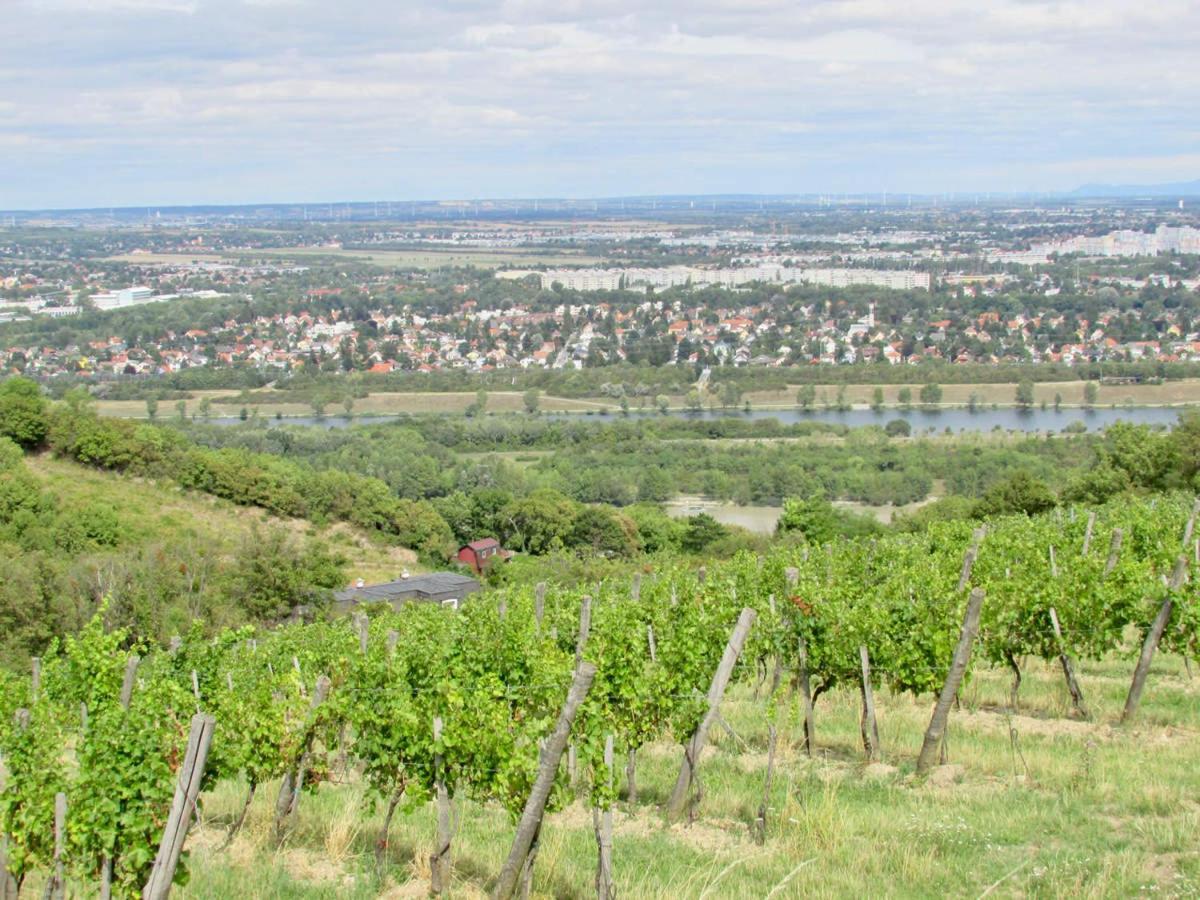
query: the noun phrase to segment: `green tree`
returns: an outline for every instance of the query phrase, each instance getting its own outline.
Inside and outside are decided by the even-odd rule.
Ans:
[[[601,555],[622,556],[631,556],[637,547],[636,525],[611,507],[600,505],[588,505],[582,507],[575,516],[570,535],[572,545]]]
[[[465,415],[470,418],[481,416],[485,412],[488,400],[487,392],[483,389],[479,389],[476,393],[476,399],[465,409]]]
[[[21,378],[11,378],[0,383],[0,437],[8,437],[22,447],[28,448],[40,445],[45,438],[48,430],[47,405],[36,382]]]
[[[881,412],[884,408],[884,392],[882,387],[877,386],[873,389],[871,405],[871,409],[876,412]]]
[[[906,419],[897,418],[887,422],[884,428],[885,434],[889,437],[909,437],[911,434],[911,425]]]
[[[936,407],[942,401],[943,392],[941,386],[933,381],[922,386],[919,393],[920,402],[927,407]]]
[[[535,388],[531,388],[523,394],[523,401],[526,412],[532,415],[538,413],[540,402],[540,392]]]
[[[681,544],[682,536],[685,526],[682,521],[671,517],[658,506],[648,503],[638,503],[623,510],[636,524],[643,551],[647,553],[654,553],[678,550]]]
[[[797,392],[796,403],[804,410],[811,410],[816,400],[816,387],[812,384],[803,384]]]
[[[93,412],[95,408],[95,399],[85,386],[79,385],[72,388],[64,394],[63,399],[69,410],[76,415],[87,414]]]
[[[302,546],[291,539],[284,529],[273,529],[264,533],[255,529],[243,544],[231,566],[229,592],[247,618],[257,621],[276,619],[289,613],[299,605],[319,606],[329,599],[329,590],[343,584],[345,560],[330,553],[324,542],[313,540]]]
[[[187,414],[187,405],[186,400],[181,399],[176,402],[175,407],[177,415],[180,421],[185,421]]]
[[[1027,471],[1021,469],[1009,477],[991,486],[980,500],[975,514],[983,517],[1018,513],[1033,515],[1054,508],[1057,504],[1057,500],[1047,484]]]
[[[638,496],[641,501],[662,502],[671,498],[675,492],[673,482],[664,467],[651,465],[643,468],[639,477],[638,486]]]
[[[1019,408],[1027,410],[1033,407],[1035,402],[1033,381],[1026,379],[1022,379],[1017,386],[1015,396],[1016,403]]]
[[[681,546],[685,551],[693,553],[701,553],[713,543],[725,537],[729,530],[708,513],[701,513],[687,518],[685,529],[681,538]]]
[[[1090,380],[1085,383],[1084,390],[1084,402],[1083,404],[1085,409],[1090,409],[1094,408],[1099,398],[1099,389],[1096,382]]]
[[[816,497],[805,499],[791,498],[785,499],[782,513],[776,525],[777,534],[801,534],[807,542],[814,544],[825,544],[840,536],[852,536],[876,533],[879,529],[874,519],[839,510],[828,500]]]
[[[501,509],[497,517],[505,543],[526,553],[541,555],[562,548],[564,536],[569,534],[573,526],[578,505],[565,495],[550,489],[539,489],[522,498],[516,499]]]
[[[670,404],[669,398],[665,395],[660,394],[655,397],[655,404],[661,415],[668,415]]]
[[[347,393],[343,398],[342,405],[346,419],[352,419],[355,402],[355,399],[352,394]]]
[[[146,399],[145,404],[148,417],[152,420],[156,419],[158,410],[159,402],[157,397],[151,396]]]
[[[907,410],[911,409],[912,403],[912,392],[910,387],[904,386],[899,389],[897,396],[899,407],[903,410]]]

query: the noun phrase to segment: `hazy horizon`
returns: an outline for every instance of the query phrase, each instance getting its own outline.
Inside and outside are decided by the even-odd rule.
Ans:
[[[1067,192],[1084,183],[1137,184],[1192,181],[1200,172],[1197,131],[1184,112],[1200,106],[1200,80],[1189,43],[1200,25],[1200,8],[1185,2],[1000,2],[978,5],[919,0],[901,10],[881,0],[800,3],[720,0],[646,8],[620,0],[546,3],[542,0],[416,2],[394,10],[355,0],[333,6],[302,0],[16,0],[7,10],[6,58],[0,64],[0,210],[369,201],[378,198],[599,197],[726,194]]]

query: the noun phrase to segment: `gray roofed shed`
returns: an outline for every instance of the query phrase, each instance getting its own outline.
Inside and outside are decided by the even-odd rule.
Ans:
[[[385,583],[345,589],[334,593],[335,605],[338,611],[345,611],[362,603],[385,602],[397,606],[409,600],[428,602],[443,602],[449,600],[462,600],[467,596],[480,590],[480,584],[476,579],[453,572],[438,572],[421,575],[416,575]]]

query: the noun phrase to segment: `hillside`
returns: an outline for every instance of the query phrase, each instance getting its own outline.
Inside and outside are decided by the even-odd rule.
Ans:
[[[176,485],[89,468],[45,455],[27,458],[26,464],[46,489],[70,505],[97,504],[115,507],[124,529],[123,543],[134,546],[157,541],[173,544],[193,542],[218,547],[229,553],[257,529],[284,529],[293,535],[321,539],[346,559],[347,582],[360,577],[370,582],[393,579],[403,567],[413,572],[423,571],[415,553],[404,548],[382,545],[360,529],[344,523],[320,526],[305,520],[276,517],[258,508],[240,506],[218,497],[185,490]]]
[[[41,652],[52,639],[76,632],[104,602],[110,626],[132,625],[140,638],[161,642],[186,632],[197,619],[208,629],[277,620],[298,604],[320,603],[324,590],[340,588],[360,577],[369,582],[392,580],[404,569],[421,571],[414,552],[388,544],[347,523],[318,524],[302,519],[273,516],[258,508],[141,477],[91,468],[42,454],[0,466],[0,660],[22,668],[28,656]]]

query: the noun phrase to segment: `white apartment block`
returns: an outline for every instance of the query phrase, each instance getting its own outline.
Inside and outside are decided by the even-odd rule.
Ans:
[[[555,269],[542,272],[527,270],[512,270],[497,273],[497,277],[515,280],[537,274],[543,289],[551,289],[556,285],[568,290],[583,291],[653,288],[662,289],[692,285],[734,288],[756,283],[794,284],[805,283],[831,287],[862,285],[901,290],[930,289],[930,277],[928,273],[910,270],[846,269],[805,269],[786,267],[778,263],[734,268],[717,269],[683,266],[651,268],[595,269]]]

